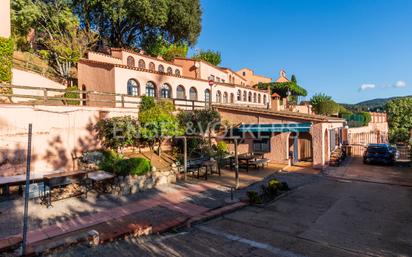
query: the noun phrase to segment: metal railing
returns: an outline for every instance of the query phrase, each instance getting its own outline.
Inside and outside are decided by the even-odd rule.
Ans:
[[[63,105],[67,106],[74,105],[106,107],[135,108],[139,108],[141,101],[141,97],[115,93],[93,91],[60,89],[43,87],[36,87],[12,85],[6,85],[0,84],[0,89],[13,89],[12,92],[4,92],[0,90],[0,98],[8,98],[11,104],[33,104],[56,105]],[[177,109],[186,110],[190,110],[203,109],[208,107],[208,103],[202,101],[183,99],[170,99],[176,107]]]

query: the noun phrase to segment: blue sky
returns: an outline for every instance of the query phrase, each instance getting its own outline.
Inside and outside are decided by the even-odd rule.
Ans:
[[[295,73],[299,84],[309,91],[309,97],[315,93],[322,92],[331,95],[337,102],[354,103],[368,99],[412,94],[412,0],[202,0],[203,18],[201,35],[195,48],[219,50],[222,55],[222,65],[236,70],[246,66],[254,69],[257,74],[265,75],[276,79],[280,69],[286,69],[288,76]]]

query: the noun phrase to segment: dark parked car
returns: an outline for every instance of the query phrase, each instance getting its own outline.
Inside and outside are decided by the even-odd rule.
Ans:
[[[363,161],[365,164],[374,163],[379,163],[392,165],[394,164],[396,160],[397,152],[396,148],[393,147],[387,144],[369,144],[363,156]]]

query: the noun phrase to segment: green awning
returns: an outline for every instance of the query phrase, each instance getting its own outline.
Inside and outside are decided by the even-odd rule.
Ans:
[[[313,124],[309,122],[307,123],[298,123],[276,124],[243,124],[241,125],[237,128],[239,132],[252,132],[250,133],[257,132],[309,132],[312,125]]]

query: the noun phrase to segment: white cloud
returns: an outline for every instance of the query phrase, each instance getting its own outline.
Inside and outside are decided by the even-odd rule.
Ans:
[[[359,89],[359,91],[363,91],[376,88],[376,85],[374,84],[362,84]]]
[[[402,88],[406,87],[406,85],[405,81],[400,80],[396,82],[393,86],[395,88]]]

